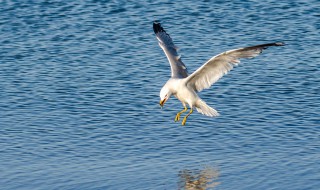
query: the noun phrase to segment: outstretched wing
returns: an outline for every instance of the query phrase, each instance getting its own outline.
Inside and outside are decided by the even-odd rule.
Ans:
[[[187,85],[199,92],[204,89],[208,88],[222,77],[223,75],[228,73],[234,66],[239,64],[241,58],[252,58],[257,56],[265,49],[270,46],[283,46],[285,43],[280,42],[276,43],[271,43],[254,46],[248,47],[227,51],[218,55],[213,57],[209,60],[192,74],[186,79]]]
[[[171,38],[162,27],[160,23],[156,22],[153,23],[153,27],[154,33],[155,33],[159,43],[159,45],[163,50],[167,57],[170,63],[171,69],[171,77],[174,78],[184,78],[188,76],[187,71],[187,69],[183,62],[182,62],[180,57],[177,52],[177,49],[174,44]]]

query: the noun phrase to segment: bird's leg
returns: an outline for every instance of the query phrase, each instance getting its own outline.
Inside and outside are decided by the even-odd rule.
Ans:
[[[175,122],[179,121],[180,119],[180,115],[183,113],[187,111],[187,106],[184,104],[183,103],[184,109],[182,111],[178,112],[175,118]]]
[[[189,113],[185,116],[182,122],[182,125],[185,125],[187,119],[189,115],[193,113],[193,109],[191,107]]]

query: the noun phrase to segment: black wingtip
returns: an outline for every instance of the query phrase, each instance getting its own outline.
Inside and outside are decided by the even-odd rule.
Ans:
[[[159,21],[154,21],[153,24],[153,29],[155,34],[159,33],[160,32],[165,32],[161,25]]]
[[[250,47],[248,48],[259,48],[266,49],[271,46],[283,46],[286,44],[282,42],[273,42],[275,43],[271,43],[263,44],[259,45]]]

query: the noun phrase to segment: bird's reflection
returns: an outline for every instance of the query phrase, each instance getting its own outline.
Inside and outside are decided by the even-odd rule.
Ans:
[[[179,179],[180,177],[179,184],[179,189],[192,190],[203,190],[212,189],[221,183],[217,182],[216,181],[219,175],[219,172],[211,167],[205,167],[204,169],[200,170],[191,170],[185,169],[179,172]]]

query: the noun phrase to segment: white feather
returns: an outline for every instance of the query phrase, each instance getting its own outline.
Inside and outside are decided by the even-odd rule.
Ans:
[[[280,46],[284,43],[269,43],[271,44],[266,44],[237,49],[228,51],[225,52],[213,57],[193,73],[187,77],[187,85],[189,86],[198,92],[202,91],[204,89],[209,88],[213,84],[219,80],[222,76],[226,74],[241,62],[239,59],[244,58],[252,58],[257,56],[261,53],[263,49],[265,49],[269,46]]]

